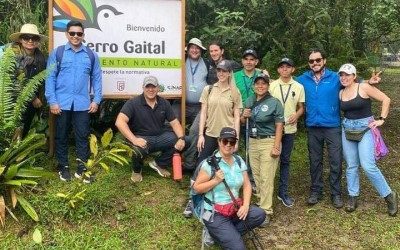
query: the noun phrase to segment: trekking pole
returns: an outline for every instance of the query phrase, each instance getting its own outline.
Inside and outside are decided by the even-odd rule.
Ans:
[[[248,156],[249,146],[249,118],[246,118],[245,139],[245,154],[246,160],[245,158],[246,167],[248,167],[249,155]]]

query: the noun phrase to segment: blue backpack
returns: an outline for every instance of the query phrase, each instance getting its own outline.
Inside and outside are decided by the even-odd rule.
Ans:
[[[193,190],[193,186],[201,168],[201,167],[205,160],[211,167],[211,178],[213,178],[215,174],[216,170],[216,166],[219,162],[221,159],[221,157],[216,157],[214,151],[213,155],[202,161],[196,168],[190,180],[190,193],[189,191],[193,214],[200,220],[201,220],[204,212],[204,202],[206,202],[212,206],[213,206],[214,202],[213,200],[209,200],[206,196],[205,198],[205,193],[201,194],[196,193],[194,189]],[[234,155],[235,160],[240,168],[241,168],[241,161],[240,157],[234,154],[233,157]],[[211,192],[213,198],[214,194],[212,189]]]

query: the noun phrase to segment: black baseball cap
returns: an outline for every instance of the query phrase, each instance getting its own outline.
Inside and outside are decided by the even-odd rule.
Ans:
[[[221,130],[219,138],[222,139],[230,139],[230,138],[238,140],[237,139],[237,133],[235,129],[230,127],[223,127]]]
[[[263,73],[262,73],[258,75],[255,79],[253,83],[253,84],[257,82],[258,79],[262,79],[267,83],[269,84],[270,80],[269,81],[269,76]]]
[[[244,51],[242,55],[242,58],[244,58],[248,55],[251,55],[258,59],[258,56],[255,50],[253,49],[248,49]]]
[[[278,68],[279,67],[283,64],[287,64],[293,67],[294,67],[294,63],[293,60],[289,59],[291,58],[283,57],[285,58],[282,58],[278,64]]]

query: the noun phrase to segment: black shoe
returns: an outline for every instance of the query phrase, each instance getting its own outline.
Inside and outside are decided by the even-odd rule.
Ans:
[[[343,205],[344,205],[342,200],[341,195],[334,195],[332,198],[332,205],[336,208],[338,209],[343,207]]]
[[[392,191],[392,193],[385,197],[386,202],[387,204],[388,210],[388,214],[391,216],[396,216],[398,209],[398,196],[396,191]]]
[[[77,170],[74,175],[76,177],[74,178],[80,179],[82,178],[84,174],[87,170],[87,169],[83,163],[79,163],[78,166]]]
[[[321,196],[315,193],[311,193],[310,196],[307,201],[308,205],[314,205],[318,203],[321,199]]]
[[[266,215],[264,222],[258,227],[264,228],[268,226],[269,226],[271,220],[271,216],[267,214]]]
[[[69,170],[69,166],[59,166],[59,176],[60,180],[65,181],[70,181],[71,179],[71,175]]]
[[[357,201],[357,197],[355,196],[349,196],[348,202],[346,207],[345,210],[345,211],[350,213],[356,210],[357,206],[358,206]]]
[[[192,217],[193,213],[192,208],[192,202],[193,201],[189,200],[186,206],[184,212],[183,210],[183,214],[185,218],[189,218]]]
[[[283,205],[287,207],[292,207],[294,204],[295,199],[294,201],[294,199],[287,195],[279,195],[277,196],[278,200],[282,201]]]

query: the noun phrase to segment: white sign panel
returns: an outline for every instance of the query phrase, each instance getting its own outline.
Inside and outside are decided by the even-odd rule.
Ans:
[[[66,24],[71,20],[77,20],[83,22],[85,29],[85,44],[99,54],[103,76],[103,95],[108,96],[124,96],[142,93],[142,81],[145,76],[154,75],[160,80],[162,94],[170,96],[181,96],[182,66],[182,35],[182,2],[174,0],[121,0],[117,1],[95,0],[83,1],[53,0],[53,25],[54,47],[65,44],[67,40],[65,36]]]

